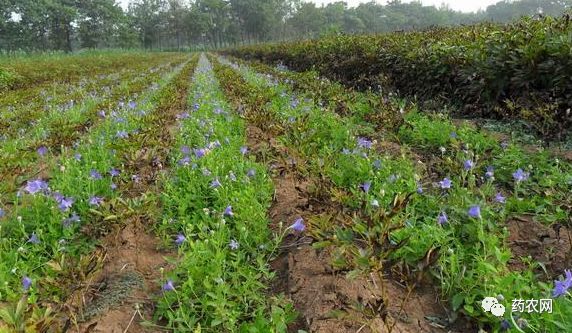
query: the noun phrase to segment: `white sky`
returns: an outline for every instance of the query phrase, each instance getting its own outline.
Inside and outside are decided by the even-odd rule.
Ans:
[[[467,12],[476,11],[480,9],[485,9],[489,5],[499,2],[501,0],[420,0],[425,5],[434,5],[438,7],[443,3],[449,4],[449,7],[455,10]],[[372,0],[342,0],[347,2],[349,6],[356,6],[360,3],[368,2]],[[324,4],[335,2],[341,0],[304,0],[307,1],[314,2],[319,5]],[[129,0],[117,0],[122,6],[122,7],[126,9],[129,2]],[[384,4],[388,1],[385,0],[376,0],[376,2]],[[409,0],[404,0],[404,2],[409,2]]]

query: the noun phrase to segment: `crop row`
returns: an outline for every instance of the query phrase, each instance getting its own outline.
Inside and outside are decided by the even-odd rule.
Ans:
[[[529,154],[517,145],[500,143],[468,126],[457,127],[445,118],[432,118],[414,111],[406,115],[398,135],[402,141],[399,155],[385,150],[381,143],[388,138],[378,138],[373,126],[368,127],[358,112],[369,114],[376,112],[359,99],[353,100],[339,96],[349,110],[357,113],[342,119],[309,98],[312,92],[298,96],[292,95],[289,85],[277,81],[273,77],[257,74],[242,66],[232,65],[242,74],[234,76],[226,91],[242,102],[247,116],[250,111],[265,129],[278,129],[278,140],[304,158],[306,170],[326,188],[318,197],[331,197],[332,202],[340,202],[355,214],[348,214],[346,223],[324,222],[324,216],[309,216],[309,231],[319,242],[319,246],[334,247],[334,265],[357,272],[381,269],[372,257],[381,259],[381,265],[399,266],[403,263],[414,270],[432,254],[432,267],[428,270],[441,285],[443,293],[452,308],[474,319],[481,325],[491,325],[497,329],[504,325],[523,325],[524,319],[530,327],[556,327],[567,324],[566,315],[570,300],[556,297],[554,314],[548,318],[525,317],[518,320],[511,313],[502,321],[486,315],[478,304],[485,296],[502,294],[506,299],[551,297],[551,285],[541,282],[563,273],[559,271],[540,279],[531,272],[535,265],[522,271],[512,271],[508,263],[512,258],[506,243],[506,223],[510,217],[533,211],[550,222],[565,222],[572,176],[570,165],[554,159],[547,154]]]
[[[185,71],[182,64],[169,74],[156,81],[154,87],[128,103],[117,105],[79,140],[74,146],[63,150],[60,158],[53,160],[44,176],[27,180],[12,203],[3,202],[0,207],[0,217],[2,224],[0,231],[0,255],[1,259],[0,274],[3,283],[0,287],[0,299],[12,303],[19,301],[34,306],[31,322],[23,322],[22,306],[1,313],[3,322],[17,330],[27,325],[50,325],[46,320],[42,323],[34,322],[40,315],[38,305],[54,302],[59,305],[71,290],[61,287],[69,283],[77,285],[78,281],[64,281],[59,277],[79,272],[84,264],[82,255],[93,250],[94,242],[89,232],[118,218],[113,214],[114,207],[121,206],[120,185],[124,183],[138,183],[141,177],[136,174],[130,175],[123,168],[125,156],[131,156],[138,147],[128,144],[147,128],[154,126],[152,114],[170,88],[173,81]]]
[[[466,115],[508,119],[521,119],[547,137],[557,138],[570,128],[572,117],[569,110],[572,90],[570,55],[569,56],[571,23],[568,16],[560,18],[525,19],[505,26],[486,24],[456,28],[442,28],[421,32],[394,33],[387,35],[363,36],[336,36],[315,40],[245,47],[226,51],[226,53],[249,59],[257,59],[274,64],[282,63],[296,70],[315,69],[323,76],[357,88],[380,90],[396,90],[403,95],[425,99],[440,99],[460,106]]]
[[[124,77],[119,78],[116,84],[100,95],[88,95],[76,104],[61,108],[56,106],[52,107],[47,111],[36,115],[35,125],[21,132],[18,136],[5,138],[0,149],[0,155],[4,163],[0,168],[0,172],[5,180],[1,187],[4,194],[11,193],[27,177],[52,166],[60,151],[71,146],[88,130],[92,127],[97,127],[101,119],[113,114],[112,110],[117,107],[128,106],[142,94],[143,95],[157,89],[156,81],[169,74],[172,69],[171,64],[167,65],[143,75],[136,72],[126,72]]]
[[[209,61],[203,55],[196,70],[189,98],[190,109],[179,114],[180,123],[179,134],[176,140],[176,151],[172,157],[173,172],[164,189],[163,204],[165,214],[160,229],[167,239],[179,247],[179,257],[175,270],[168,273],[163,282],[163,298],[158,305],[157,316],[167,321],[169,327],[178,331],[192,331],[200,327],[207,331],[248,331],[265,332],[285,329],[285,310],[278,299],[267,299],[265,293],[266,283],[271,277],[267,263],[269,253],[276,247],[268,229],[266,214],[272,195],[273,188],[264,168],[252,159],[245,144],[245,124],[228,106],[215,78]]]

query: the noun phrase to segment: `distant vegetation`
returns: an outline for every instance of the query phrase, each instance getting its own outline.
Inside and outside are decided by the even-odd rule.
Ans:
[[[132,0],[125,12],[115,0],[91,0],[87,1],[69,0],[0,0],[0,51],[42,51],[59,50],[70,51],[86,48],[119,48],[180,49],[194,47],[217,47],[274,40],[291,40],[317,37],[331,32],[358,33],[373,33],[422,29],[432,26],[447,26],[474,23],[480,21],[506,22],[527,15],[559,15],[572,5],[572,0],[532,0],[514,1],[504,0],[477,13],[460,13],[444,7],[423,6],[420,2],[404,3],[398,0],[392,0],[385,6],[372,1],[350,9],[342,0],[319,8],[313,3],[297,0]]]

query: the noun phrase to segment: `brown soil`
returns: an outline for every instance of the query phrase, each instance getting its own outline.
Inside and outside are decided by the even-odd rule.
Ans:
[[[330,267],[331,257],[328,251],[317,251],[311,247],[312,239],[301,235],[289,234],[282,243],[282,251],[271,265],[277,276],[270,291],[274,294],[283,294],[292,300],[300,318],[288,328],[290,332],[305,330],[309,332],[373,332],[454,332],[448,327],[448,316],[433,289],[415,289],[409,294],[407,289],[389,278],[365,277],[360,277],[353,280],[343,275],[338,274]],[[303,217],[307,221],[310,217],[321,213],[328,209],[329,203],[318,200],[309,192],[312,182],[300,175],[301,162],[293,156],[293,152],[282,146],[273,138],[257,127],[251,126],[247,129],[249,148],[260,158],[267,155],[269,150],[272,157],[271,169],[275,186],[275,196],[270,212],[273,229],[277,230],[289,226],[296,218]]]
[[[81,297],[83,311],[77,312],[80,320],[91,313],[102,312],[104,315],[88,318],[78,326],[70,328],[69,332],[104,332],[108,333],[121,332],[146,332],[141,325],[142,321],[151,319],[154,310],[153,299],[160,291],[160,285],[161,269],[170,269],[164,258],[170,254],[160,250],[158,240],[146,232],[142,221],[134,219],[111,234],[103,241],[104,247],[107,251],[103,268],[95,278],[93,283],[83,290]],[[134,282],[121,284],[116,281],[130,275],[139,276],[143,283]],[[115,293],[124,296],[116,302],[111,301],[109,296]]]
[[[507,221],[507,227],[509,232],[508,243],[513,255],[513,259],[509,262],[509,268],[516,270],[523,270],[527,268],[523,258],[531,257],[534,261],[544,264],[549,274],[548,278],[552,279],[559,275],[563,274],[564,270],[572,266],[572,249],[571,245],[572,233],[568,227],[557,224],[550,226],[546,226],[533,220],[532,216],[521,216]]]

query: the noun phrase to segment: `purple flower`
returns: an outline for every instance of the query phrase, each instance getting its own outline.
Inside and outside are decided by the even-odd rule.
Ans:
[[[305,226],[303,218],[298,218],[290,227],[294,230],[298,232],[302,232],[305,230],[306,226]]]
[[[184,155],[189,155],[191,151],[190,147],[185,145],[186,146],[182,146],[180,150]]]
[[[178,246],[182,245],[182,243],[186,241],[186,237],[182,234],[178,234],[176,238],[175,242]]]
[[[215,115],[219,115],[223,113],[223,110],[219,108],[215,108],[213,111],[213,112]]]
[[[360,188],[366,193],[368,193],[370,189],[371,185],[371,182],[369,181],[368,181],[364,182],[364,183],[360,185]]]
[[[529,173],[525,172],[521,169],[520,168],[513,173],[513,178],[514,178],[516,182],[521,182],[527,180],[529,177]]]
[[[349,155],[351,153],[349,149],[345,148],[343,148],[341,153],[344,155]]]
[[[391,183],[395,183],[397,181],[398,177],[397,175],[393,174],[388,177],[388,181]]]
[[[481,216],[480,206],[476,205],[474,205],[470,207],[468,211],[468,215],[473,218],[480,218]]]
[[[29,238],[27,242],[30,243],[35,244],[39,244],[40,242],[40,241],[36,234],[34,233],[32,233]]]
[[[488,166],[486,169],[485,177],[488,179],[493,178],[494,176],[494,167],[492,166]]]
[[[111,168],[109,172],[109,173],[111,176],[112,177],[116,177],[120,175],[120,171],[118,170],[119,169]]]
[[[175,289],[173,281],[169,279],[162,287],[162,290],[165,291],[174,291]]]
[[[59,202],[58,208],[59,207],[60,210],[65,212],[71,208],[75,201],[75,199],[70,197],[62,197],[61,200],[57,201]]]
[[[188,112],[184,112],[182,113],[177,115],[176,118],[180,120],[183,119],[187,119],[191,116],[190,115]]]
[[[443,180],[439,182],[439,186],[443,189],[450,189],[452,185],[452,183],[450,179],[448,178],[444,178]]]
[[[131,176],[131,178],[132,182],[137,183],[139,183],[141,179],[141,177],[139,175],[135,174]]]
[[[99,111],[98,114],[101,118],[105,118],[106,116],[106,115],[105,111]]]
[[[555,298],[565,295],[572,286],[572,272],[569,270],[565,270],[565,277],[563,280],[555,281],[552,297]]]
[[[128,138],[128,136],[129,136],[127,131],[121,130],[116,133],[116,138],[123,139]]]
[[[26,276],[24,276],[21,281],[22,285],[24,291],[28,291],[30,288],[32,284],[32,279]]]
[[[217,188],[221,186],[222,185],[218,179],[219,178],[216,178],[211,182],[210,187],[213,188]]]
[[[38,156],[39,155],[43,157],[44,156],[48,153],[48,148],[44,146],[42,146],[37,149]]]
[[[503,319],[500,324],[500,326],[502,331],[506,331],[510,329],[512,325],[511,324],[507,319]]]
[[[234,214],[232,210],[232,206],[230,205],[226,207],[224,211],[224,215],[227,216],[233,216]]]
[[[190,165],[191,160],[189,156],[186,156],[184,157],[178,161],[178,164],[181,166],[186,166]]]
[[[498,192],[495,197],[495,201],[499,203],[504,203],[506,202],[506,198],[501,194],[503,193]]]
[[[380,160],[375,160],[373,163],[374,168],[377,170],[381,169],[382,164]]]
[[[443,210],[438,216],[437,220],[439,225],[443,225],[447,223],[448,223],[448,217],[447,215]]]
[[[450,137],[456,139],[458,136],[456,132],[451,132],[450,135]]]
[[[237,250],[239,247],[239,243],[235,240],[234,239],[230,241],[229,246],[232,250]]]
[[[469,170],[473,168],[474,164],[475,163],[471,160],[467,160],[465,161],[464,162],[464,168],[465,170]]]
[[[416,190],[418,194],[423,194],[424,190],[423,192],[423,188],[422,185],[418,184],[417,186],[417,190]]]
[[[359,137],[357,140],[357,145],[362,148],[369,149],[372,147],[372,141],[368,140],[369,139]]]
[[[248,151],[248,148],[246,146],[242,146],[240,149],[240,151],[242,155],[246,155]]]
[[[77,161],[81,161],[82,157],[82,155],[80,153],[76,153],[74,156],[75,160]]]
[[[71,216],[63,220],[63,222],[62,222],[65,227],[69,227],[72,223],[78,223],[80,222],[80,218],[78,214],[75,212],[73,212]]]
[[[255,176],[256,172],[254,168],[253,170],[252,168],[247,171],[247,176],[251,178]]]
[[[103,178],[102,176],[97,170],[93,169],[90,172],[90,178],[94,180],[99,180]]]
[[[89,200],[89,205],[99,207],[103,202],[103,198],[101,197],[96,196],[92,196]]]
[[[198,158],[202,158],[206,154],[206,150],[202,148],[198,149],[194,149],[195,156]]]
[[[135,109],[137,105],[136,102],[132,101],[129,101],[128,104],[129,108],[134,109]]]
[[[0,218],[3,218],[5,216],[5,212],[1,207],[0,209]]]
[[[117,189],[117,185],[115,183],[111,183],[110,187],[112,191],[113,190],[116,190]]]
[[[506,149],[508,148],[509,144],[507,141],[504,141],[500,143],[501,147],[501,148]]]
[[[39,192],[44,191],[48,189],[48,183],[40,179],[35,179],[37,180],[28,181],[27,184],[24,189],[30,194],[35,194]]]

